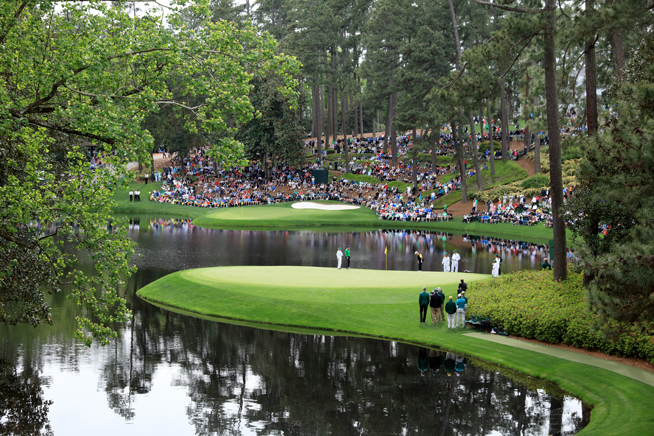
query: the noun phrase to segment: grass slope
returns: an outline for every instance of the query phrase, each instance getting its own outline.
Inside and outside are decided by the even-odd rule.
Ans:
[[[221,229],[293,229],[297,230],[312,229],[327,231],[368,231],[372,229],[418,229],[422,230],[466,233],[482,236],[491,236],[508,239],[518,239],[530,242],[545,243],[552,238],[552,231],[543,225],[533,226],[514,226],[510,224],[484,224],[478,223],[464,224],[458,218],[448,222],[423,223],[380,220],[375,213],[364,207],[356,210],[338,211],[297,210],[292,208],[290,203],[232,208],[209,209],[153,202],[149,200],[149,190],[158,188],[160,184],[131,183],[128,188],[117,190],[113,198],[116,204],[112,211],[118,216],[147,215],[151,216],[185,218],[194,219],[194,224],[201,227]],[[130,202],[128,194],[129,189],[141,189],[142,202]],[[338,202],[323,202],[339,204]]]
[[[491,176],[490,169],[481,171],[483,185],[485,190],[491,189],[496,187],[514,182],[526,178],[528,175],[527,171],[525,170],[516,163],[512,161],[508,161],[504,162],[500,160],[495,162],[495,175]],[[435,204],[436,208],[441,208],[446,204],[449,206],[462,200],[462,190],[457,190],[437,200]],[[473,194],[477,191],[477,177],[474,176],[467,179],[466,185],[467,187],[467,196],[469,199],[473,198]],[[474,164],[468,162],[468,168],[474,169]]]
[[[201,314],[230,318],[246,322],[286,326],[291,330],[300,327],[348,333],[426,345],[456,351],[556,382],[564,389],[578,396],[594,406],[590,423],[579,435],[651,435],[654,427],[654,389],[648,385],[610,371],[552,356],[464,335],[464,329],[447,329],[442,323],[437,326],[418,323],[418,294],[423,284],[429,288],[440,285],[448,296],[454,292],[458,278],[463,277],[470,283],[488,277],[483,275],[360,270],[343,270],[301,267],[225,267],[182,271],[159,279],[138,291],[138,295],[149,301]]]

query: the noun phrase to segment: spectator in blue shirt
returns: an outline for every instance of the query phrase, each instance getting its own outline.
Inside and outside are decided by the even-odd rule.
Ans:
[[[455,323],[455,327],[459,326],[464,327],[465,325],[465,315],[466,301],[462,296],[461,294],[458,294],[458,298],[456,302],[457,309]]]

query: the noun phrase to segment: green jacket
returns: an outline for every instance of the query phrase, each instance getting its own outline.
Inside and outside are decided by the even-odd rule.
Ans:
[[[348,248],[347,247],[344,253],[345,257],[350,257],[350,249]]]
[[[450,300],[446,303],[445,308],[446,313],[451,314],[455,314],[457,311],[457,307],[455,302],[451,300]]]
[[[419,305],[421,306],[430,304],[429,303],[429,294],[425,291],[424,291],[419,294]]]

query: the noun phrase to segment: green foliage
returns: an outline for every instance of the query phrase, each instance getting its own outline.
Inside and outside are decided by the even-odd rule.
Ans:
[[[293,100],[280,91],[282,83],[281,78],[272,74],[266,77],[253,80],[254,86],[250,95],[250,99],[258,113],[257,117],[248,122],[240,128],[237,138],[244,143],[247,157],[251,160],[260,161],[265,158],[273,158],[278,161],[294,164],[299,163],[303,158],[303,140],[305,136],[297,107],[293,107]]]
[[[212,22],[208,1],[172,2],[163,19],[161,10],[153,9],[137,17],[113,1],[59,2],[44,0],[22,2],[0,2],[0,99],[2,106],[0,113],[0,322],[12,325],[22,323],[34,325],[53,322],[45,293],[56,293],[64,283],[73,285],[69,297],[79,303],[76,336],[88,345],[95,339],[103,344],[116,335],[113,326],[131,316],[118,292],[134,269],[128,265],[132,247],[120,220],[111,221],[111,189],[121,182],[128,161],[149,162],[154,136],[144,128],[145,117],[163,107],[171,108],[186,133],[203,136],[210,147],[210,154],[227,166],[243,162],[243,145],[234,139],[228,120],[245,123],[256,114],[248,96],[254,77],[278,76],[279,91],[295,107],[298,64],[293,58],[276,53],[277,44],[270,35],[260,34],[251,23],[240,27],[224,21]],[[91,171],[86,146],[91,142],[105,152],[102,162],[112,169]],[[87,256],[93,261],[94,273],[87,275],[75,269],[79,256]]]
[[[618,118],[611,119],[604,127],[604,134],[580,142],[585,156],[581,162],[577,174],[577,190],[568,205],[569,214],[579,218],[570,223],[570,227],[581,242],[577,255],[586,274],[591,304],[609,328],[611,319],[624,323],[650,322],[654,317],[654,241],[654,159],[654,64],[640,61],[654,57],[654,36],[646,35],[638,50],[638,57],[627,67],[627,79],[616,91]],[[599,231],[599,226],[607,226],[607,235]]]
[[[524,180],[520,183],[520,187],[525,189],[534,188],[541,188],[549,186],[549,176],[542,174],[537,174]]]
[[[469,314],[491,319],[492,324],[513,335],[550,343],[563,343],[582,348],[596,349],[609,354],[630,357],[642,358],[654,363],[654,321],[643,321],[632,323],[621,323],[613,319],[599,329],[595,328],[600,316],[589,309],[587,294],[583,287],[583,278],[581,273],[569,272],[567,281],[555,282],[551,271],[523,271],[477,283],[469,294],[470,302]],[[615,331],[620,331],[619,335],[612,335]]]

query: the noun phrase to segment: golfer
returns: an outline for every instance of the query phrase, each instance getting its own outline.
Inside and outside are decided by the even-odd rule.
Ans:
[[[350,249],[350,245],[348,245],[346,249],[344,254],[347,261],[347,269],[350,269],[351,253]]]
[[[417,251],[415,251],[416,259],[417,257],[418,267],[418,271],[422,271],[423,261],[423,256]]]

